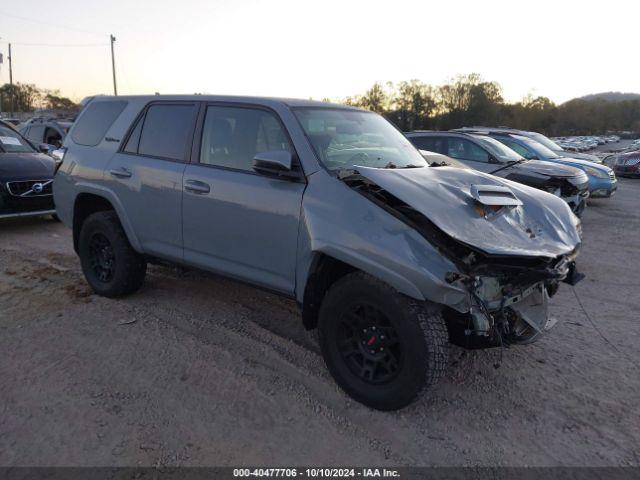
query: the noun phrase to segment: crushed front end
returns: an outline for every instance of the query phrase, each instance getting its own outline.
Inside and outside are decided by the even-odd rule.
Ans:
[[[470,307],[468,314],[446,308],[445,314],[448,324],[452,343],[468,348],[482,348],[512,344],[523,344],[533,342],[543,333],[551,329],[557,323],[548,315],[548,301],[558,290],[560,282],[574,284],[581,279],[581,275],[576,272],[575,261],[578,251],[578,247],[572,253],[553,258],[503,258],[471,253],[464,260],[468,267],[467,274],[450,273],[446,281],[463,286],[469,291]]]
[[[362,169],[358,172],[344,172],[342,179],[346,184],[410,226],[421,235],[456,267],[446,274],[445,282],[456,289],[468,292],[466,305],[449,305],[434,298],[428,299],[443,305],[451,342],[469,348],[482,348],[532,342],[555,324],[548,314],[549,299],[556,293],[561,282],[574,283],[581,279],[574,264],[580,248],[580,221],[558,197],[486,175],[442,167],[437,169],[418,169],[408,172],[389,173]]]

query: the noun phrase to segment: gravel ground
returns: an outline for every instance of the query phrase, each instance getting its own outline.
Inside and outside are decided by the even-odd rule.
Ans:
[[[584,217],[584,246],[579,265],[588,278],[574,288],[564,284],[552,303],[552,314],[560,320],[554,331],[534,345],[504,350],[500,368],[493,368],[501,353],[499,349],[469,352],[453,347],[447,377],[423,400],[397,413],[375,412],[352,401],[334,385],[315,346],[301,326],[295,303],[234,282],[202,273],[152,266],[142,291],[121,301],[93,296],[84,281],[72,249],[70,232],[57,222],[40,219],[7,220],[0,222],[0,465],[132,466],[137,465],[420,465],[597,466],[640,465],[640,335],[637,254],[640,248],[639,181],[623,180],[614,199],[592,201]]]

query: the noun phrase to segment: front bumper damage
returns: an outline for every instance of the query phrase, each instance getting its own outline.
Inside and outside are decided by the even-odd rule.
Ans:
[[[391,182],[381,185],[387,179],[380,174],[374,180],[367,170],[367,176],[356,173],[342,178],[349,186],[410,226],[421,235],[455,266],[455,271],[447,272],[444,281],[458,291],[467,291],[466,308],[455,305],[444,305],[443,313],[447,322],[451,341],[467,348],[488,347],[531,342],[555,324],[548,316],[548,300],[557,292],[560,282],[576,283],[581,277],[576,273],[575,262],[580,247],[579,220],[568,211],[562,223],[550,224],[560,219],[555,210],[542,211],[531,196],[526,204],[528,191],[521,191],[517,197],[512,186],[489,184],[472,184],[460,203],[460,221],[452,220],[453,210],[433,213],[422,207],[410,205],[406,187],[391,190]],[[437,220],[452,226],[447,232],[437,224],[434,214],[443,213]],[[466,230],[462,230],[465,220],[469,225]],[[550,243],[554,235],[558,236],[554,244]],[[470,225],[475,225],[476,230],[468,230]],[[467,241],[473,236],[474,242]]]
[[[584,175],[579,177],[567,179],[566,181],[558,191],[557,195],[565,201],[571,208],[574,214],[581,216],[586,206],[586,202],[590,195],[589,189],[588,178],[586,181],[580,180],[587,177]]]
[[[469,291],[470,309],[468,315],[463,315],[450,309],[445,312],[449,325],[452,343],[468,348],[480,348],[531,343],[542,334],[550,330],[557,322],[549,316],[548,309],[549,300],[557,292],[560,282],[574,285],[585,277],[576,270],[575,258],[578,253],[578,248],[572,253],[553,260],[546,266],[515,267],[522,270],[519,275],[515,270],[508,272],[502,269],[502,265],[482,265],[480,269],[494,270],[493,275],[481,275],[471,276],[455,273],[449,274],[448,281],[462,285]]]

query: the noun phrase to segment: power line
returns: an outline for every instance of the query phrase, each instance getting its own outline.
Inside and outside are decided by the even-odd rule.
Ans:
[[[13,42],[10,43],[13,45],[23,46],[44,47],[106,47],[110,44],[103,43],[85,44],[59,44],[37,43]]]
[[[55,28],[78,32],[87,34],[102,37],[103,35],[94,32],[60,24],[56,22],[46,22],[27,17],[12,14],[0,11],[0,16],[3,16],[46,26],[48,27]]]

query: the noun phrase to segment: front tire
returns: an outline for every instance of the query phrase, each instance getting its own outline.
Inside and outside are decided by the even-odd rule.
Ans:
[[[417,301],[401,294],[386,284],[362,272],[357,272],[348,275],[337,281],[327,292],[320,309],[318,326],[320,347],[328,369],[340,387],[358,402],[379,410],[396,410],[408,405],[441,377],[446,369],[448,357],[448,334],[442,315],[433,305]]]
[[[91,214],[85,221],[82,226],[79,237],[79,254],[83,272],[88,283],[97,294],[110,298],[126,295],[137,291],[141,286],[145,277],[147,264],[143,256],[137,253],[131,246],[114,210]]]

